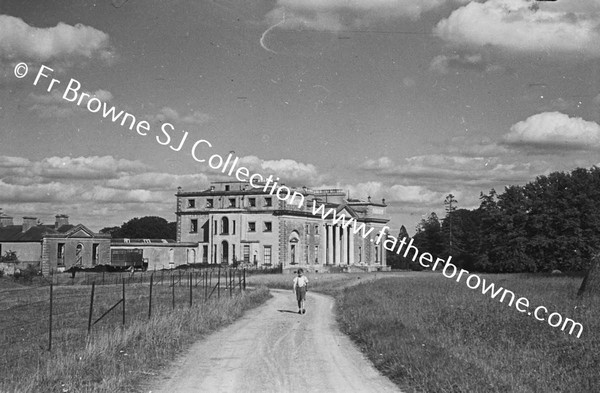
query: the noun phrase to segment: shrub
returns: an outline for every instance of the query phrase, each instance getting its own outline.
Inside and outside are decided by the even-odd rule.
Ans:
[[[14,277],[15,280],[22,280],[26,282],[31,282],[35,276],[39,276],[41,275],[41,271],[35,266],[31,264],[28,264],[26,268],[15,272]]]

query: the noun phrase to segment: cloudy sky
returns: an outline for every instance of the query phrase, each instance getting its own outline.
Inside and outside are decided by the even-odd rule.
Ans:
[[[537,2],[521,0],[176,0],[165,2],[154,0],[47,0],[43,1],[1,0],[0,9],[0,207],[19,221],[22,215],[34,215],[49,223],[58,212],[95,230],[144,215],[158,215],[174,221],[176,187],[203,189],[213,180],[225,180],[191,157],[190,144],[202,138],[211,142],[210,153],[227,154],[232,150],[252,170],[278,176],[288,185],[344,188],[352,197],[386,199],[395,229],[404,224],[411,233],[422,216],[434,210],[442,215],[444,196],[453,192],[461,207],[476,208],[480,192],[533,180],[537,175],[600,164],[600,0]],[[61,98],[71,77],[92,97],[149,122],[150,130],[145,137],[85,109],[87,98],[78,106]],[[155,139],[165,121],[174,124],[171,146],[158,144]],[[35,76],[42,64],[55,70],[34,86]],[[29,73],[21,80],[14,75],[15,65],[22,62],[29,66]],[[175,151],[185,134],[189,144]],[[51,77],[61,81],[47,92]]]

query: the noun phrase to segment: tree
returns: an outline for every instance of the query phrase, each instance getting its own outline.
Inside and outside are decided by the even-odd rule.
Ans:
[[[112,238],[130,238],[153,239],[176,239],[176,222],[169,223],[163,218],[155,216],[147,216],[140,218],[134,218],[122,224],[122,227],[107,227],[100,230],[100,233],[107,233],[111,234]]]
[[[445,243],[443,234],[441,230],[441,225],[436,213],[432,211],[427,218],[422,219],[416,229],[417,231],[414,237],[414,242],[421,252],[427,252],[437,257],[446,257],[445,248]]]
[[[443,232],[447,235],[448,241],[448,252],[450,255],[454,255],[453,242],[453,233],[452,228],[453,214],[456,210],[456,206],[457,202],[453,194],[448,194],[444,202],[446,214],[446,216],[444,220],[444,224],[446,224],[444,229],[448,229]]]
[[[121,228],[121,236],[128,238],[144,238],[175,239],[176,234],[172,233],[168,222],[163,218],[155,216],[147,216],[140,218],[134,218],[123,224]]]
[[[577,296],[580,297],[585,293],[590,294],[600,294],[600,253],[595,255],[592,259],[590,266],[583,280],[578,292]]]
[[[124,237],[122,234],[121,227],[115,226],[113,227],[106,227],[100,230],[100,233],[109,234],[110,234],[112,238],[120,238]]]
[[[386,249],[387,254],[386,257],[386,263],[393,269],[406,269],[413,268],[411,258],[405,258],[403,255],[403,251],[397,254],[397,250],[400,246],[399,244],[391,251]],[[404,225],[402,225],[397,238],[399,241],[405,238],[407,243],[411,240],[406,229]]]
[[[481,240],[480,225],[481,218],[479,210],[456,209],[443,221],[442,228],[442,232],[449,233],[448,226],[452,224],[452,250],[448,250],[449,255],[453,256],[453,263],[458,266],[472,271],[479,256]]]

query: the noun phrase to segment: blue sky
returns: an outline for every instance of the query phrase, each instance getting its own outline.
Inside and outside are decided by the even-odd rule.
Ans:
[[[117,0],[113,2],[75,1],[28,2],[4,0],[0,6],[0,207],[12,216],[34,215],[49,223],[57,213],[64,213],[96,230],[144,215],[159,215],[174,221],[176,188],[201,189],[220,177],[182,151],[174,151],[60,98],[70,78],[78,79],[87,93],[150,122],[153,131],[168,121],[182,137],[210,140],[215,153],[235,152],[254,171],[279,176],[287,185],[344,188],[357,198],[386,199],[394,231],[403,223],[411,233],[422,216],[434,211],[442,215],[444,196],[453,192],[461,208],[477,207],[479,194],[511,184],[523,184],[549,172],[599,165],[600,133],[600,2],[594,0],[542,2],[519,0],[385,0],[161,1]],[[63,84],[49,94],[43,86],[32,86],[36,71],[44,63]],[[30,74],[21,80],[12,71],[19,61],[30,65]]]

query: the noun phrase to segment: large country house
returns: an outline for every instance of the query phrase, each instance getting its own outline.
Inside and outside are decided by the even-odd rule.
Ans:
[[[332,266],[359,266],[366,270],[386,270],[385,251],[375,240],[379,232],[389,220],[386,214],[386,204],[347,198],[342,189],[311,190],[306,188],[292,190],[297,197],[290,204],[261,188],[251,187],[248,182],[212,182],[209,189],[201,191],[185,191],[179,187],[177,194],[177,242],[197,242],[199,261],[217,264],[243,262],[259,266],[271,266],[282,265],[283,270],[290,270],[301,266],[313,271],[326,270]],[[375,228],[366,238],[353,234],[353,225],[345,227],[341,222],[333,223],[331,215],[324,220],[320,214],[313,215],[313,206],[322,206],[328,211],[335,208],[337,216],[344,214],[347,220],[351,218],[359,224]]]

